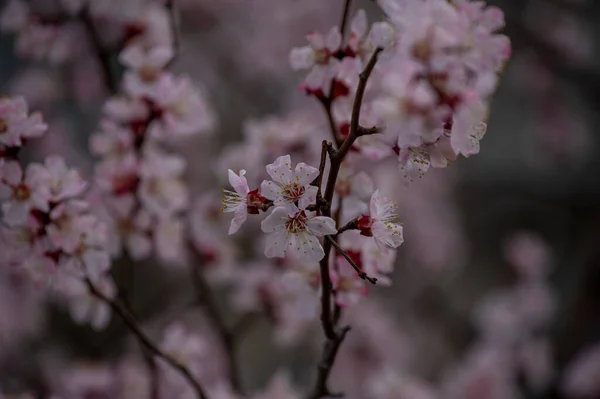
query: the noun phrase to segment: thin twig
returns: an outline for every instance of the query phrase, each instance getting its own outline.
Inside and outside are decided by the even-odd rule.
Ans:
[[[367,273],[362,270],[356,264],[351,258],[339,245],[332,236],[327,235],[326,237],[332,244],[339,253],[347,260],[357,273],[360,278],[364,280],[368,281],[372,284],[376,284],[378,278],[374,278],[367,275]]]
[[[181,51],[181,42],[179,29],[177,9],[175,5],[175,0],[167,0],[166,5],[165,5],[169,13],[170,21],[171,26],[173,35],[173,45],[174,53],[173,58],[169,62],[167,67],[171,65],[175,61],[179,55]]]
[[[350,329],[349,325],[340,329],[335,335],[335,338],[327,341],[324,345],[322,357],[319,363],[318,368],[317,382],[313,391],[309,397],[309,399],[320,399],[324,397],[340,397],[340,394],[332,394],[327,387],[327,382],[337,356],[337,353],[347,333]]]
[[[111,52],[107,51],[90,15],[86,12],[82,12],[80,17],[83,24],[86,29],[87,33],[96,53],[101,69],[104,82],[107,88],[110,93],[116,93],[118,89],[118,85],[117,80],[113,73],[111,66]]]
[[[346,0],[345,3],[343,12],[342,16],[342,20],[340,26],[340,31],[342,38],[344,37],[348,19],[351,2],[351,0]]]
[[[206,392],[198,380],[193,375],[191,371],[184,365],[179,362],[168,354],[164,352],[142,331],[135,318],[119,300],[113,299],[105,295],[95,287],[89,278],[86,278],[85,281],[91,293],[96,297],[108,305],[125,323],[129,329],[142,345],[144,345],[151,353],[165,361],[182,375],[192,386],[196,393],[198,398],[203,399],[208,399]]]
[[[346,231],[350,230],[354,230],[358,229],[358,225],[359,217],[356,217],[347,223],[343,226],[339,228],[338,229],[336,236],[341,234]]]
[[[195,262],[190,265],[191,269],[191,276],[199,302],[202,304],[211,323],[216,330],[222,344],[227,360],[228,372],[232,386],[237,392],[242,393],[242,389],[241,377],[238,372],[236,356],[236,342],[235,337],[227,326],[227,324],[218,308],[213,296],[212,290],[201,271],[199,262]],[[194,248],[192,248],[193,254],[197,254]]]

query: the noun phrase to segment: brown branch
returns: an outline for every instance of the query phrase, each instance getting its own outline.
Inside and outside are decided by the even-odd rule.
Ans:
[[[336,331],[335,326],[341,316],[341,312],[337,307],[332,315],[331,299],[333,294],[333,287],[329,267],[329,257],[334,240],[329,237],[323,242],[324,256],[319,263],[321,278],[321,320],[322,328],[327,339],[324,352],[324,359],[319,366],[319,373],[311,399],[317,399],[329,395],[326,385],[329,374],[339,347],[348,329]],[[325,203],[331,204],[333,197],[338,174],[344,159],[356,139],[360,136],[359,127],[359,118],[366,85],[378,59],[381,48],[377,48],[372,55],[364,70],[359,74],[359,82],[354,100],[349,134],[336,152],[330,154],[331,165],[327,181],[324,199]],[[322,211],[325,216],[331,217],[331,209],[328,207]]]
[[[106,49],[98,32],[95,26],[92,17],[85,11],[81,13],[80,18],[87,32],[88,36],[95,51],[100,65],[104,82],[109,92],[115,94],[118,90],[118,86],[117,79],[113,73],[111,65],[111,52]]]
[[[337,234],[334,236],[337,236],[348,230],[354,230],[358,229],[358,225],[359,217],[356,217],[347,223],[343,226],[339,228]]]
[[[342,21],[341,19],[340,29],[341,37],[343,38],[345,34],[348,19],[351,2],[351,0],[345,0],[345,3],[342,15]]]
[[[377,134],[382,132],[382,128],[374,126],[369,128],[361,127],[363,126],[358,126],[358,129],[357,134],[359,137],[367,135]]]
[[[324,345],[322,357],[319,363],[318,368],[317,382],[313,391],[310,395],[308,399],[320,399],[324,397],[340,397],[340,394],[332,394],[327,387],[327,382],[335,361],[339,349],[347,333],[351,329],[348,325],[336,332],[334,339],[326,341]]]
[[[332,244],[339,253],[347,260],[357,273],[360,278],[364,280],[368,281],[372,284],[376,284],[377,278],[369,277],[366,272],[362,271],[351,258],[339,245],[332,236],[327,235],[326,237]]]
[[[191,276],[199,302],[204,308],[211,323],[216,330],[224,350],[227,361],[228,372],[232,386],[237,392],[242,393],[242,386],[241,377],[238,371],[236,357],[236,344],[235,335],[229,329],[225,320],[222,315],[214,298],[211,288],[200,269],[201,262],[195,262],[190,265],[191,269]],[[195,248],[192,248],[193,254],[197,255]]]
[[[142,331],[135,318],[123,304],[121,301],[108,297],[96,288],[89,278],[86,278],[85,281],[91,293],[106,304],[124,321],[126,325],[139,342],[154,355],[162,359],[166,362],[182,375],[194,389],[199,399],[208,399],[206,392],[198,380],[193,375],[191,371],[184,365],[179,362],[168,354],[164,352]]]
[[[175,62],[181,51],[181,45],[180,34],[179,30],[177,9],[175,5],[175,0],[167,0],[166,5],[165,5],[169,13],[170,21],[171,26],[173,35],[173,44],[174,54],[172,59],[168,62],[167,68]]]

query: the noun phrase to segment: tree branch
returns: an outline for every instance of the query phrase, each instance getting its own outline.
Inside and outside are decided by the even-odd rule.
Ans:
[[[345,3],[342,15],[342,19],[340,25],[340,29],[341,37],[343,38],[345,34],[348,19],[351,2],[351,0],[345,0]]]
[[[96,288],[89,278],[85,277],[85,282],[93,295],[105,303],[121,318],[132,333],[144,347],[145,347],[154,355],[164,360],[182,375],[194,389],[199,399],[208,399],[206,392],[198,380],[193,375],[191,371],[184,365],[180,363],[168,354],[162,351],[142,330],[139,326],[135,318],[123,304],[121,301],[109,298]]]
[[[96,53],[101,69],[104,82],[107,88],[110,93],[116,93],[118,90],[118,85],[117,80],[113,73],[111,66],[111,52],[107,51],[104,45],[91,17],[85,10],[81,14],[80,18],[86,30],[93,47]]]
[[[324,345],[322,357],[319,363],[318,368],[317,382],[313,391],[310,395],[308,399],[320,399],[325,396],[330,397],[340,397],[340,394],[332,394],[327,387],[327,382],[335,361],[339,349],[348,331],[350,330],[350,326],[345,326],[338,331],[335,335],[335,338],[327,341]]]
[[[181,44],[179,28],[177,10],[175,4],[175,0],[167,0],[165,6],[169,13],[170,22],[172,30],[173,38],[173,44],[174,56],[169,62],[167,66],[168,67],[173,64],[179,55],[181,51]]]
[[[360,278],[364,280],[368,281],[372,284],[376,284],[377,279],[369,276],[363,271],[356,264],[350,257],[339,245],[332,236],[327,235],[326,237],[332,244],[339,253],[347,260],[357,273]]]
[[[235,335],[229,329],[216,303],[210,286],[199,268],[200,264],[198,261],[190,265],[191,269],[191,276],[199,303],[202,304],[211,323],[216,330],[224,350],[227,360],[228,372],[231,382],[232,387],[239,393],[243,392],[241,377],[238,371],[236,357],[236,344]],[[192,247],[192,252],[196,255],[197,251]]]

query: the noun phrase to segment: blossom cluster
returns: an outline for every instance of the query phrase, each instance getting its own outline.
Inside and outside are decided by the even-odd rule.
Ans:
[[[85,281],[87,279],[96,285],[99,290],[109,297],[115,295],[115,289],[107,273],[111,265],[107,245],[107,229],[90,211],[89,203],[81,198],[86,188],[86,183],[77,171],[68,167],[64,159],[59,156],[48,156],[43,164],[31,163],[24,168],[19,159],[20,152],[24,143],[31,138],[41,136],[48,128],[38,113],[29,114],[26,100],[17,97],[0,99],[0,141],[3,149],[0,155],[0,199],[3,223],[0,229],[0,243],[3,249],[0,258],[2,265],[14,268],[19,273],[25,274],[42,287],[52,287],[66,298],[74,318],[81,322],[89,322],[95,327],[105,326],[110,316],[108,307],[99,303],[90,293]]]
[[[351,22],[351,34],[347,44],[342,46],[339,28],[333,28],[326,36],[316,33],[308,35],[310,46],[294,49],[289,57],[293,68],[311,70],[305,81],[309,93],[321,98],[330,91],[334,115],[338,123],[338,135],[342,138],[348,134],[352,94],[356,89],[359,73],[374,50],[378,47],[383,50],[370,87],[365,94],[361,123],[368,126],[378,126],[383,129],[383,134],[359,138],[355,146],[358,151],[370,159],[377,161],[397,154],[400,169],[410,181],[421,176],[431,167],[445,167],[459,155],[468,156],[479,153],[479,141],[485,133],[489,98],[496,88],[497,76],[510,54],[510,43],[506,36],[496,33],[504,24],[502,11],[494,7],[489,7],[483,2],[432,0],[416,2],[410,1],[383,0],[379,3],[387,17],[387,21],[374,23],[368,32],[365,11],[359,11]]]
[[[123,247],[133,260],[148,259],[154,247],[162,259],[169,261],[181,260],[184,226],[181,216],[189,207],[188,191],[183,179],[186,163],[184,158],[165,149],[168,145],[201,132],[206,133],[213,127],[215,121],[201,94],[187,77],[174,75],[165,70],[175,55],[173,42],[165,42],[165,38],[172,37],[168,12],[163,6],[154,11],[153,16],[136,35],[130,35],[119,55],[119,60],[125,68],[120,92],[106,101],[99,131],[91,136],[90,151],[101,159],[96,167],[95,182],[105,209],[105,218],[109,228],[111,256],[118,257],[123,253]]]

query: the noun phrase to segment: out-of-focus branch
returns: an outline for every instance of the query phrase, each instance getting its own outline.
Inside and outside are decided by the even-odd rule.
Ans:
[[[164,352],[146,335],[138,324],[135,318],[121,301],[116,299],[112,299],[98,290],[90,280],[86,277],[85,282],[93,295],[105,303],[124,321],[126,325],[139,342],[144,346],[154,355],[162,359],[180,373],[194,389],[199,399],[208,399],[206,392],[201,384],[187,367],[179,362],[168,354]]]
[[[344,9],[343,8],[342,19],[340,25],[340,31],[342,38],[344,37],[346,29],[349,13],[351,2],[351,0],[345,0]]]
[[[318,365],[318,371],[317,380],[313,392],[310,394],[309,399],[320,399],[326,397],[330,398],[333,397],[342,397],[342,394],[332,394],[327,387],[327,382],[335,361],[339,349],[347,333],[350,329],[350,326],[345,326],[335,333],[335,338],[326,342],[323,349],[322,356]]]
[[[93,20],[87,11],[81,13],[80,18],[87,32],[89,38],[97,57],[102,73],[103,80],[107,89],[111,93],[116,93],[118,89],[118,84],[116,76],[114,76],[111,66],[111,52],[106,49],[96,28]]]
[[[228,372],[231,382],[232,387],[239,393],[243,393],[243,386],[237,365],[236,352],[237,340],[261,317],[256,313],[249,313],[244,315],[229,328],[214,298],[212,288],[206,279],[200,268],[202,262],[198,257],[198,252],[194,248],[192,243],[190,243],[190,250],[196,260],[190,265],[192,282],[194,283],[198,303],[203,306],[212,325],[215,329],[220,339],[227,358],[228,368]]]
[[[175,4],[175,0],[167,0],[165,6],[168,9],[171,26],[173,37],[173,42],[174,56],[170,61],[168,65],[170,66],[176,59],[179,55],[181,51],[181,43],[179,27],[178,19],[177,8]]]

